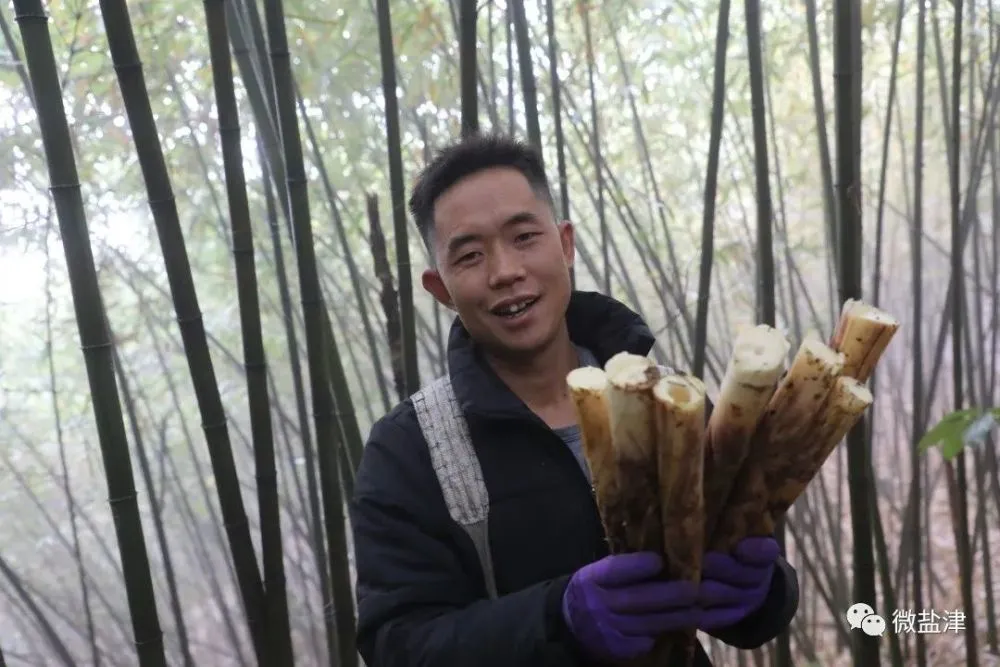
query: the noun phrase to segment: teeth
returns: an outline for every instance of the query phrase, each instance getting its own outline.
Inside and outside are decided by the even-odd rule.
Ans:
[[[528,307],[533,302],[532,299],[515,304],[513,304],[504,308],[499,309],[499,313],[503,315],[510,316],[516,315]]]

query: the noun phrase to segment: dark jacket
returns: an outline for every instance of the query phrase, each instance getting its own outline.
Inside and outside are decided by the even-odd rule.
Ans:
[[[586,666],[561,618],[561,596],[573,572],[609,553],[589,482],[565,443],[515,396],[480,358],[467,332],[457,319],[449,339],[448,361],[453,387],[465,414],[490,498],[489,531],[499,599],[489,601],[473,542],[450,518],[410,399],[402,402],[373,426],[358,471],[350,510],[355,542],[359,607],[358,648],[368,667],[578,667]],[[646,356],[655,339],[639,315],[612,299],[596,293],[574,292],[566,317],[573,342],[591,350],[602,364],[622,350]],[[782,559],[765,605],[753,617],[715,636],[739,648],[755,648],[772,639],[787,626],[799,605],[796,572]],[[700,645],[695,665],[711,665]]]

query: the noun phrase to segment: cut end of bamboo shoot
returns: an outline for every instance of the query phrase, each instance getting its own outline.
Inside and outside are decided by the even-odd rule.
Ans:
[[[729,380],[755,388],[769,389],[773,387],[784,367],[784,363],[791,346],[785,336],[778,330],[767,325],[759,325],[743,330],[736,338],[723,385]]]
[[[699,379],[693,376],[669,375],[658,380],[653,389],[654,398],[659,402],[670,406],[674,409],[684,412],[704,410],[706,389],[704,383]]]
[[[621,370],[627,367],[636,366],[646,366],[655,365],[650,358],[626,352],[620,352],[611,357],[606,363],[604,369],[605,373],[610,377],[616,375]]]
[[[900,322],[885,311],[858,300],[849,299],[844,305],[834,334],[831,340],[831,346],[843,353],[845,357],[844,374],[866,382],[870,377],[875,367],[900,326]]]
[[[858,379],[846,375],[838,378],[831,399],[831,406],[839,412],[858,415],[873,404],[874,398],[871,390]]]
[[[608,383],[608,377],[606,372],[599,367],[589,366],[582,366],[571,371],[567,376],[567,383],[572,393],[580,392],[589,394],[594,392],[603,393]]]
[[[655,363],[647,357],[624,352],[613,356],[605,365],[605,371],[610,382],[618,388],[625,389],[637,388],[641,385],[648,390],[659,378],[659,371]]]

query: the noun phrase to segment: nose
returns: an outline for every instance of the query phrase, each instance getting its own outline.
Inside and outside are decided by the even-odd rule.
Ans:
[[[489,286],[494,289],[507,286],[523,278],[525,271],[518,252],[512,248],[500,247],[494,249],[489,259]]]

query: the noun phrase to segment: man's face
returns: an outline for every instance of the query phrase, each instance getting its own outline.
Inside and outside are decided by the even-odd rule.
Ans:
[[[438,268],[424,271],[423,286],[442,304],[455,310],[473,338],[496,354],[520,356],[543,350],[555,337],[563,324],[571,290],[569,269],[574,259],[573,229],[569,222],[556,223],[551,206],[536,194],[525,177],[513,168],[490,168],[465,177],[443,193],[437,200],[434,210],[434,247]]]

